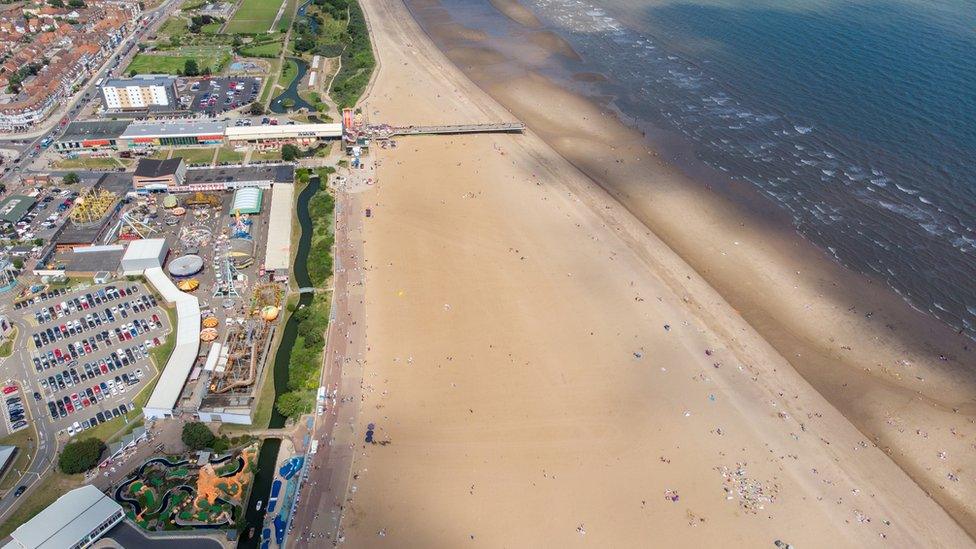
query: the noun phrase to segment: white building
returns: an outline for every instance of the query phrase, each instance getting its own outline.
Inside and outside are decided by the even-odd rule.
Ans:
[[[109,79],[100,86],[104,107],[109,110],[145,109],[152,106],[173,106],[176,98],[176,79],[170,76],[162,75],[138,75],[132,78],[120,79]]]
[[[3,547],[6,549],[82,549],[90,546],[116,524],[124,518],[124,513],[121,506],[92,485],[86,485],[66,493],[45,509],[16,529],[11,535],[13,541]]]
[[[168,246],[164,238],[134,240],[130,242],[121,260],[121,266],[122,274],[126,276],[133,275],[141,275],[146,269],[162,267],[168,252]]]
[[[201,315],[198,299],[179,290],[159,267],[145,269],[144,275],[149,283],[154,287],[167,304],[175,304],[177,316],[175,331],[167,337],[175,337],[175,346],[166,365],[157,365],[161,370],[158,381],[143,410],[144,417],[148,419],[172,417],[181,393],[199,352]]]

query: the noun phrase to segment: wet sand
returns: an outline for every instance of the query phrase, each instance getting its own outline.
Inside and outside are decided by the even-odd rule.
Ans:
[[[397,149],[374,149],[378,182],[358,200],[374,214],[365,224],[367,356],[352,482],[341,523],[344,542],[353,546],[390,545],[453,547],[465,543],[506,546],[768,545],[779,539],[797,546],[863,546],[884,539],[896,546],[969,546],[973,542],[942,508],[834,407],[849,403],[885,435],[918,443],[897,448],[936,475],[971,462],[971,422],[918,396],[910,374],[925,371],[925,388],[947,405],[966,401],[967,379],[927,372],[921,360],[887,375],[876,365],[895,351],[915,358],[922,349],[875,328],[882,311],[864,323],[862,308],[847,315],[847,306],[875,296],[852,286],[837,287],[829,271],[808,271],[813,251],[758,224],[741,225],[745,210],[688,182],[599,106],[533,75],[490,71],[476,47],[465,44],[463,68],[505,107],[465,78],[431,43],[398,0],[366,3],[381,68],[364,106],[371,119],[401,125],[524,120],[532,130],[524,136],[419,137],[400,140]],[[879,409],[891,406],[903,432],[876,417]],[[367,423],[375,423],[375,445],[361,443]],[[782,350],[803,343],[799,358]],[[933,448],[951,443],[943,460]],[[929,439],[914,433],[923,420]],[[852,396],[835,387],[843,379]],[[952,424],[959,440],[946,436]]]

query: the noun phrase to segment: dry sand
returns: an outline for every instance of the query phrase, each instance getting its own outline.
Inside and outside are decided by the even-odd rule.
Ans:
[[[863,546],[883,541],[896,546],[969,547],[971,539],[931,498],[817,391],[716,290],[643,223],[532,132],[525,135],[403,138],[395,150],[375,150],[378,183],[357,200],[374,211],[365,228],[367,362],[359,430],[375,422],[377,444],[359,447],[342,526],[346,545],[452,547],[474,543],[495,547],[595,545],[604,547],[689,546],[770,546],[776,539],[803,546]],[[382,67],[365,103],[370,119],[398,125],[512,120],[513,116],[466,78],[429,41],[398,0],[364,2]],[[758,235],[729,225],[726,215],[704,200],[692,209],[680,231],[700,240],[706,254],[726,254],[745,271],[721,274],[756,293],[777,293],[784,315],[836,314],[832,299],[811,297],[805,279],[787,271],[788,261],[761,268],[743,251],[781,253]],[[508,81],[507,100],[560,116],[525,118],[535,132],[565,132],[551,143],[564,155],[599,146],[617,129],[596,107],[529,76]],[[643,182],[653,182],[650,209],[686,208],[701,197],[683,187],[680,178],[633,143],[632,154]],[[925,404],[895,380],[880,384],[875,372],[852,378],[864,403],[900,395],[906,415]],[[592,171],[619,163],[607,156],[581,168]],[[575,121],[575,127],[557,126],[563,118]],[[480,56],[469,47],[471,63]]]

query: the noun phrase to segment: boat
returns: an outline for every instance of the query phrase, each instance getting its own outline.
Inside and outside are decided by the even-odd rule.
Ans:
[[[263,503],[263,500],[259,500],[256,505],[256,511],[260,511],[262,507]]]

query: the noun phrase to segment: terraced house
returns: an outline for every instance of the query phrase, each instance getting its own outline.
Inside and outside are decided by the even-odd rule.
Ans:
[[[0,42],[6,45],[0,49],[0,132],[11,132],[28,130],[46,118],[64,98],[68,97],[96,71],[100,62],[118,46],[126,35],[131,19],[138,11],[137,3],[131,7],[114,3],[100,3],[92,1],[85,9],[69,10],[33,5],[0,11]]]

